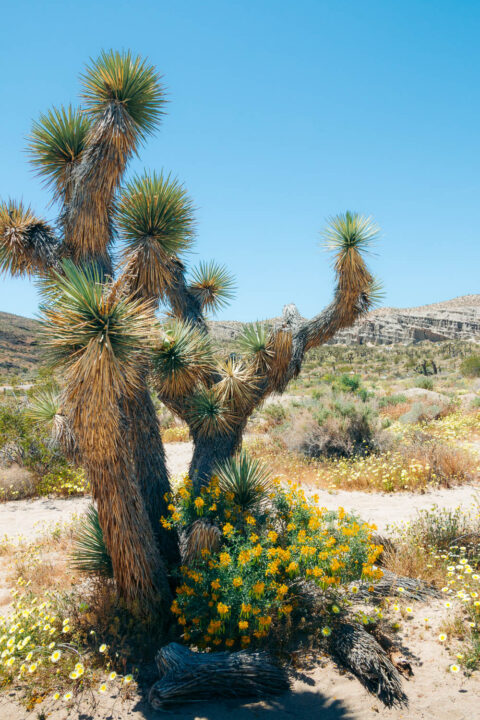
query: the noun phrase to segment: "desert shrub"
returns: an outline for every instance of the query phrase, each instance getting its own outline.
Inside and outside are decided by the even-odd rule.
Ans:
[[[344,373],[338,377],[335,383],[342,392],[351,392],[355,393],[360,389],[361,383],[361,379],[359,375],[351,375]]]
[[[201,648],[240,647],[262,644],[270,636],[285,637],[290,631],[292,614],[302,611],[298,590],[302,582],[310,579],[324,591],[324,611],[319,621],[326,636],[335,630],[335,619],[349,600],[343,586],[349,581],[364,578],[372,581],[382,573],[372,567],[381,549],[370,542],[371,528],[343,511],[329,512],[307,499],[297,487],[282,488],[278,482],[271,494],[268,512],[245,513],[233,502],[233,493],[223,493],[216,478],[195,498],[188,480],[169,499],[170,517],[161,519],[166,528],[176,525],[182,533],[200,518],[209,523],[216,523],[221,531],[222,542],[218,551],[212,552],[205,546],[195,563],[180,568],[177,596],[172,607],[185,641]]]
[[[437,419],[451,412],[451,408],[449,406],[417,402],[405,413],[399,417],[400,422],[407,424],[414,424],[427,423],[435,419]]]
[[[460,367],[460,371],[464,376],[471,377],[480,377],[480,355],[471,355],[465,358],[461,363]]]
[[[263,410],[263,415],[269,422],[271,426],[279,425],[283,423],[287,417],[287,413],[285,407],[278,403],[276,404],[270,404],[266,406]]]
[[[346,402],[339,400],[334,403],[331,408],[322,414],[316,414],[317,426],[312,428],[305,437],[300,449],[307,457],[351,457],[357,455],[363,455],[372,451],[375,446],[376,424],[376,419],[370,406],[353,402]]]
[[[480,664],[480,575],[478,571],[480,564],[480,507],[466,512],[464,508],[444,509],[435,506],[428,510],[421,510],[411,522],[392,527],[392,543],[381,557],[385,567],[401,575],[420,578],[433,582],[444,594],[445,617],[441,625],[440,642],[446,642],[448,651],[456,653],[457,662],[467,673],[478,668]]]
[[[480,517],[478,512],[470,513],[459,507],[455,508],[442,508],[434,506],[430,509],[425,509],[418,511],[414,519],[403,531],[403,537],[411,545],[417,545],[436,552],[445,551],[454,546],[463,546],[466,552],[467,543],[472,547],[471,553],[474,557],[480,549]]]
[[[433,390],[434,384],[432,379],[428,377],[422,376],[415,381],[414,387],[415,387],[427,390]]]
[[[377,405],[379,409],[395,406],[402,404],[407,403],[407,397],[402,394],[392,394],[379,398]]]
[[[448,443],[438,441],[427,435],[417,434],[410,443],[402,445],[400,451],[410,464],[417,462],[430,470],[432,483],[443,485],[447,487],[452,484],[468,482],[472,481],[478,473],[480,468],[478,459],[472,453],[465,449]]]
[[[66,466],[67,462],[60,450],[52,444],[48,433],[39,428],[33,420],[29,417],[27,404],[16,401],[0,404],[0,453],[5,464],[16,462],[40,476],[46,473]]]

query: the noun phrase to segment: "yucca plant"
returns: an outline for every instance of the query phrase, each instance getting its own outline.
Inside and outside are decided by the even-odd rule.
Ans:
[[[238,455],[225,461],[214,469],[219,481],[219,486],[224,493],[232,493],[234,503],[241,508],[243,512],[258,510],[264,506],[273,487],[271,473],[267,466],[260,461],[249,456],[247,452],[241,451]]]
[[[35,171],[40,174],[61,210],[55,224],[49,224],[20,202],[0,202],[0,269],[14,276],[38,276],[44,296],[43,308],[44,344],[49,363],[62,370],[63,383],[58,409],[48,397],[38,398],[37,410],[50,425],[63,421],[72,435],[81,462],[89,476],[102,533],[118,589],[135,606],[150,607],[160,599],[168,604],[170,595],[166,566],[180,561],[176,535],[160,526],[159,518],[167,513],[165,497],[170,487],[163,446],[149,386],[154,386],[160,401],[187,424],[195,447],[189,473],[197,493],[220,464],[223,482],[236,483],[240,505],[247,507],[266,481],[262,470],[242,455],[235,466],[227,464],[241,448],[243,431],[252,412],[272,393],[280,393],[300,371],[307,350],[321,344],[366,312],[378,296],[378,289],[363,259],[378,231],[371,219],[349,212],[331,219],[324,236],[333,254],[336,285],[333,302],[318,316],[305,321],[292,304],[285,307],[281,321],[269,327],[259,324],[246,327],[239,340],[239,353],[229,358],[214,353],[206,317],[231,299],[235,283],[225,268],[214,262],[203,262],[190,272],[187,263],[195,232],[195,208],[184,186],[168,172],[142,173],[125,182],[126,166],[159,124],[166,104],[160,75],[151,64],[129,52],[106,51],[89,63],[82,76],[81,106],[54,109],[42,115],[33,127],[29,142],[29,154]],[[161,301],[169,319],[162,325],[155,315]],[[117,265],[113,262],[114,243],[118,242]]]
[[[83,573],[111,578],[113,574],[112,560],[106,548],[102,529],[96,508],[92,504],[81,518],[75,537],[74,547],[71,554],[71,564],[73,568]]]

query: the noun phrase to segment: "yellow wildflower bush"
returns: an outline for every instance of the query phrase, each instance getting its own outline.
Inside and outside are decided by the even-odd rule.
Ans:
[[[235,504],[231,494],[221,492],[217,478],[213,478],[197,498],[193,495],[191,483],[187,480],[168,498],[170,517],[163,519],[165,527],[175,525],[181,530],[188,528],[194,520],[203,517],[216,524],[221,531],[221,547],[214,553],[206,546],[192,565],[181,567],[172,611],[178,622],[184,641],[202,648],[231,648],[262,644],[273,633],[285,630],[290,624],[291,614],[302,610],[299,589],[304,581],[311,580],[324,592],[325,627],[334,626],[336,618],[350,601],[346,584],[353,580],[368,579],[369,583],[381,576],[381,571],[373,566],[382,548],[371,543],[372,527],[340,509],[334,512],[318,507],[316,498],[307,499],[300,488],[291,484],[286,488],[275,482],[269,500],[269,507],[243,513]]]

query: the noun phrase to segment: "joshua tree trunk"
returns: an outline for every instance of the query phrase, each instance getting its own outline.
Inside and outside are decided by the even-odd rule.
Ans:
[[[146,510],[150,521],[159,551],[169,564],[174,565],[178,563],[180,559],[177,534],[174,530],[164,530],[159,518],[168,514],[165,496],[170,490],[170,486],[164,448],[160,433],[157,415],[149,391],[144,383],[141,389],[127,405],[130,415],[128,424],[137,480]]]
[[[235,453],[241,449],[243,433],[246,421],[237,426],[227,435],[216,435],[211,437],[193,436],[194,450],[189,470],[189,475],[196,489],[208,483],[214,473],[215,467],[232,457]]]

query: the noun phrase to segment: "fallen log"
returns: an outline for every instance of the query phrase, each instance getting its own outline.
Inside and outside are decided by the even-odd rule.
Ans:
[[[149,694],[149,701],[154,709],[161,710],[173,704],[180,704],[211,700],[215,698],[230,698],[245,697],[260,698],[280,694],[288,690],[290,685],[287,672],[275,664],[267,652],[218,652],[208,653],[194,652],[176,643],[171,643],[158,651],[156,658],[156,662],[160,678],[152,687]]]
[[[374,582],[359,582],[351,583],[349,587],[355,586],[357,588],[356,599],[368,599],[372,601],[379,600],[392,595],[405,597],[413,600],[424,601],[430,598],[438,598],[442,595],[436,588],[421,580],[400,576],[387,569],[382,568],[383,576]]]
[[[363,629],[360,625],[345,623],[339,625],[331,635],[330,646],[332,653],[342,664],[353,672],[367,689],[378,697],[386,706],[403,705],[408,705],[407,698],[402,688],[401,676],[391,661],[387,654],[373,636]]]

